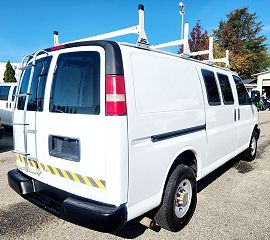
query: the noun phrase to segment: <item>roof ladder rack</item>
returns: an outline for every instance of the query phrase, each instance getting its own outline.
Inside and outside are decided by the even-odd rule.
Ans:
[[[174,46],[183,45],[183,53],[179,54],[186,57],[189,57],[201,55],[208,55],[208,59],[206,60],[203,61],[205,62],[211,63],[220,62],[225,63],[226,67],[229,68],[229,50],[226,50],[226,57],[217,59],[214,59],[213,54],[213,37],[209,37],[209,49],[196,52],[190,52],[190,49],[188,40],[189,28],[189,24],[187,23],[185,23],[184,28],[184,38],[179,40],[167,42],[168,43],[164,43],[157,45],[151,46],[152,49],[158,49],[166,47]]]
[[[224,58],[220,58],[216,59],[213,57],[213,37],[209,37],[209,48],[208,50],[204,50],[196,52],[191,52],[190,55],[191,56],[205,55],[208,54],[208,59],[206,60],[204,60],[204,62],[213,63],[218,63],[216,62],[225,63],[226,68],[229,68],[229,50],[226,50],[226,56]]]
[[[94,36],[90,37],[84,38],[77,40],[65,43],[64,44],[76,42],[81,41],[100,40],[112,38],[126,35],[131,34],[136,34],[138,35],[137,46],[144,48],[149,48],[149,43],[145,32],[144,25],[144,7],[141,3],[140,5],[139,3],[138,8],[139,21],[138,25],[126,28],[111,32]]]
[[[158,49],[167,47],[183,45],[183,55],[185,55],[189,56],[190,54],[190,50],[188,40],[189,24],[187,23],[185,23],[184,28],[184,38],[179,40],[172,41],[165,43],[160,44],[151,46],[152,49]]]
[[[30,154],[28,153],[27,140],[27,126],[30,125],[26,123],[26,116],[28,103],[29,101],[31,86],[34,74],[34,70],[37,56],[41,53],[44,53],[48,55],[48,53],[44,50],[39,50],[33,55],[27,55],[23,57],[21,64],[21,72],[18,86],[16,95],[15,96],[15,102],[16,104],[18,98],[21,97],[25,97],[25,100],[23,112],[23,122],[21,123],[15,123],[12,125],[21,125],[23,126],[24,140],[24,152],[19,152],[21,151],[14,150],[14,152],[24,156],[25,158],[25,167],[26,171],[28,171],[35,174],[35,173],[40,174],[40,171],[37,167],[37,172],[34,172],[29,168],[28,163],[28,157]],[[27,89],[28,90],[24,93],[19,94],[20,89],[22,82],[23,75],[23,71],[26,69],[24,64],[27,57],[28,57],[28,59],[32,58],[31,70],[28,84]],[[15,108],[16,107],[14,103],[14,107],[13,112]],[[35,127],[36,129],[36,124]]]

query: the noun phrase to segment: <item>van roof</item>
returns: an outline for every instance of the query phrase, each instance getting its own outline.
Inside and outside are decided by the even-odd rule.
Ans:
[[[207,65],[208,66],[213,67],[224,70],[230,72],[234,74],[236,74],[235,72],[228,68],[226,68],[213,64],[213,63],[201,61],[193,58],[182,56],[181,55],[168,52],[160,50],[154,49],[148,48],[150,49],[145,49],[137,46],[137,45],[124,42],[118,42],[118,44],[125,46],[137,48],[145,50],[150,51],[161,53],[163,54],[172,56],[180,58],[184,60],[195,62],[201,64]]]
[[[105,52],[106,69],[105,70],[107,75],[122,75],[124,74],[122,58],[121,51],[118,43],[114,41],[104,40],[96,40],[94,41],[80,41],[57,45],[53,47],[45,49],[44,50],[48,52],[55,51],[66,48],[70,48],[82,46],[99,46],[103,48],[104,48]],[[43,54],[42,52],[40,55]]]
[[[119,42],[107,40],[94,40],[92,41],[80,41],[63,44],[57,45],[53,47],[45,49],[44,50],[48,52],[56,51],[62,49],[66,48],[70,48],[82,46],[99,46],[103,48],[104,48],[106,57],[106,74],[115,75],[123,75],[124,73],[121,51],[119,45],[136,48],[138,48],[145,51],[151,51],[180,58],[186,61],[191,61],[196,63],[201,64],[215,68],[221,69],[225,71],[232,72],[230,73],[236,74],[236,73],[228,68],[226,68],[215,65],[212,63],[205,62],[191,58],[178,55],[178,54],[171,53],[160,50],[148,48],[146,49],[133,44],[123,42]],[[40,55],[42,54],[41,52]]]

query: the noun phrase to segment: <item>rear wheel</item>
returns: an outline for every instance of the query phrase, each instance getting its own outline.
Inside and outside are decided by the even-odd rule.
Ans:
[[[158,225],[162,226],[161,227],[174,232],[181,230],[188,223],[192,216],[194,212],[196,206],[197,198],[196,179],[194,171],[188,166],[182,165],[178,165],[172,173],[166,185],[162,203],[156,214],[154,218]]]
[[[253,131],[250,142],[249,147],[249,148],[244,151],[243,154],[243,160],[248,161],[253,161],[255,159],[257,151],[257,146],[258,134],[254,131]]]

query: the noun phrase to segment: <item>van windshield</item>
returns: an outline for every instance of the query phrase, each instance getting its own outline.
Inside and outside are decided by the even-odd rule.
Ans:
[[[50,64],[52,58],[53,57],[49,56],[44,58],[36,60],[30,91],[30,93],[27,106],[27,110],[30,111],[43,111],[44,97],[45,89],[47,78],[47,76]],[[31,63],[28,68],[24,71],[21,85],[19,93],[21,94],[26,93],[28,88],[31,70]],[[25,96],[23,97],[19,97],[18,100],[18,104],[17,106],[18,110],[23,110],[24,108],[26,98]]]

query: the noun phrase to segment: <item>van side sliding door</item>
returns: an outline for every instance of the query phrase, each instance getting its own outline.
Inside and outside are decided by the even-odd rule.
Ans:
[[[205,104],[206,122],[207,138],[208,142],[207,153],[207,165],[204,174],[207,174],[228,160],[230,156],[230,154],[236,150],[237,143],[238,137],[237,124],[234,113],[235,112],[236,104],[233,95],[230,83],[227,74],[216,73],[209,69],[201,69],[197,72],[202,76],[205,94]]]

